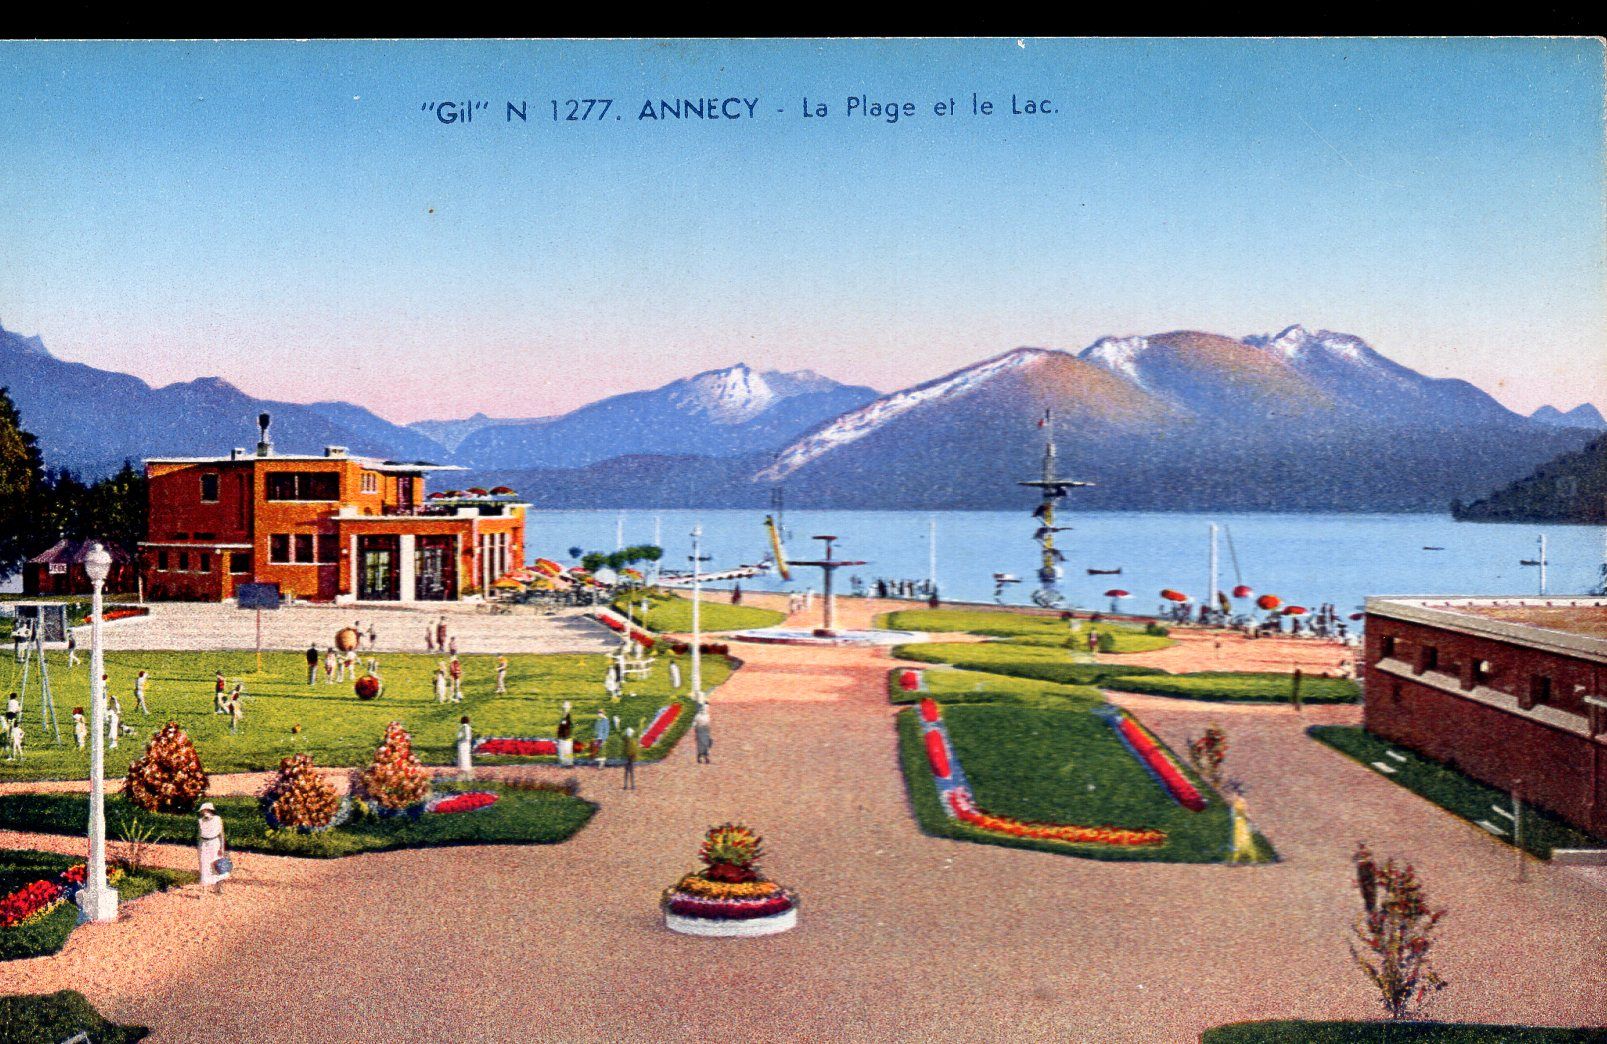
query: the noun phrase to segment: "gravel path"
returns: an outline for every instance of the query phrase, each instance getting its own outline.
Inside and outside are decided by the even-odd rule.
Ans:
[[[153,1041],[860,1040],[1194,1041],[1202,1028],[1231,1020],[1275,1017],[1372,1017],[1377,1010],[1344,945],[1354,907],[1348,858],[1357,839],[1416,862],[1434,901],[1452,909],[1443,927],[1444,1019],[1585,1024],[1607,1017],[1600,971],[1607,943],[1599,892],[1540,863],[1517,885],[1510,850],[1301,734],[1305,724],[1354,715],[1354,708],[1262,709],[1230,716],[1230,773],[1246,781],[1254,816],[1284,857],[1277,865],[1246,867],[1106,863],[924,837],[913,823],[898,770],[885,651],[741,646],[746,663],[714,697],[714,765],[695,766],[689,744],[640,773],[640,791],[621,793],[616,772],[580,771],[584,795],[603,804],[597,818],[570,843],[551,847],[475,847],[375,854],[322,863],[243,854],[238,878],[220,898],[186,892],[143,899],[118,923],[80,928],[60,956],[4,966],[8,992],[80,988],[110,1017],[153,1026]],[[727,818],[745,821],[766,835],[771,875],[802,890],[800,928],[787,935],[755,940],[699,940],[672,935],[660,927],[656,894],[693,864],[700,831]],[[1172,745],[1228,712],[1221,705],[1121,696]]]

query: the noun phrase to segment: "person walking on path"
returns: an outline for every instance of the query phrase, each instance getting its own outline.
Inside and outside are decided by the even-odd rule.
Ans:
[[[73,713],[74,733],[77,745],[80,750],[84,749],[88,735],[88,727],[82,707],[75,707]]]
[[[137,674],[134,685],[134,692],[136,707],[140,714],[148,716],[149,711],[145,700],[148,682],[148,672],[142,669]]]
[[[568,700],[562,704],[563,715],[558,724],[556,733],[559,764],[564,767],[573,767],[573,723],[571,713],[571,704]]]
[[[506,680],[508,669],[508,658],[504,655],[498,655],[496,662],[496,682],[495,693],[504,695],[507,691],[506,684]]]
[[[1255,843],[1245,800],[1242,793],[1235,793],[1230,805],[1232,821],[1232,848],[1230,863],[1255,862],[1257,856]]]
[[[452,702],[462,702],[462,663],[454,652],[449,663],[448,672],[451,681],[452,695]]]
[[[713,743],[709,710],[706,702],[700,702],[696,714],[693,719],[696,751],[696,762],[702,764],[710,764],[710,753]]]
[[[69,669],[75,668],[79,662],[76,635],[74,631],[69,629],[66,636],[67,665]]]
[[[438,651],[446,651],[448,639],[448,628],[445,615],[441,615],[438,620],[435,626],[436,640],[436,646]]]
[[[232,868],[227,861],[224,825],[211,802],[205,802],[199,807],[198,834],[198,853],[200,885],[215,894],[221,893],[223,880],[231,874]]]
[[[447,672],[444,662],[439,662],[433,674],[433,685],[437,703],[444,704],[447,700]]]
[[[367,631],[368,647],[371,652],[377,650],[377,632],[375,624],[371,622]]]
[[[436,651],[435,642],[435,624],[431,621],[427,621],[425,629],[426,649],[427,653],[432,653]]]
[[[335,683],[335,677],[337,665],[337,656],[336,651],[333,646],[328,646],[324,658],[324,673],[326,683],[331,684]]]
[[[628,727],[624,730],[623,755],[623,782],[622,789],[632,790],[636,789],[635,774],[635,767],[639,755],[640,747],[633,728]]]
[[[305,659],[307,667],[307,683],[310,687],[316,684],[319,661],[320,657],[315,642],[309,644],[305,654]]]
[[[458,655],[458,648],[457,637],[454,635],[449,637],[448,642],[448,652],[454,657]]]
[[[605,711],[599,707],[594,725],[594,740],[597,745],[596,763],[598,768],[604,768],[606,760],[606,745],[611,733],[610,721]]]

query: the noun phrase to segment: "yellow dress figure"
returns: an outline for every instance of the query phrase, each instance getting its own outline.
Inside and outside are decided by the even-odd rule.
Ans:
[[[1257,852],[1245,801],[1242,794],[1234,797],[1231,803],[1232,821],[1232,852],[1229,862],[1256,862]]]

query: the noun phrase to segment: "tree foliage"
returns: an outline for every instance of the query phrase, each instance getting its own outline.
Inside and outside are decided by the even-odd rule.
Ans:
[[[0,580],[8,578],[18,570],[23,560],[36,551],[32,548],[38,538],[36,534],[36,501],[44,482],[43,459],[35,437],[22,426],[22,418],[6,388],[0,386]]]

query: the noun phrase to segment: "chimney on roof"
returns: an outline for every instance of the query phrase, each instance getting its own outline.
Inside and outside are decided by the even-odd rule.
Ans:
[[[272,455],[273,448],[269,432],[271,417],[269,413],[261,412],[258,418],[258,423],[260,434],[256,449],[257,456],[264,457]]]
[[[239,460],[247,456],[247,452],[245,448],[241,447],[236,447],[231,450],[230,460],[235,461]]]
[[[324,448],[325,456],[329,458],[338,458],[347,456],[347,446],[329,445]]]

